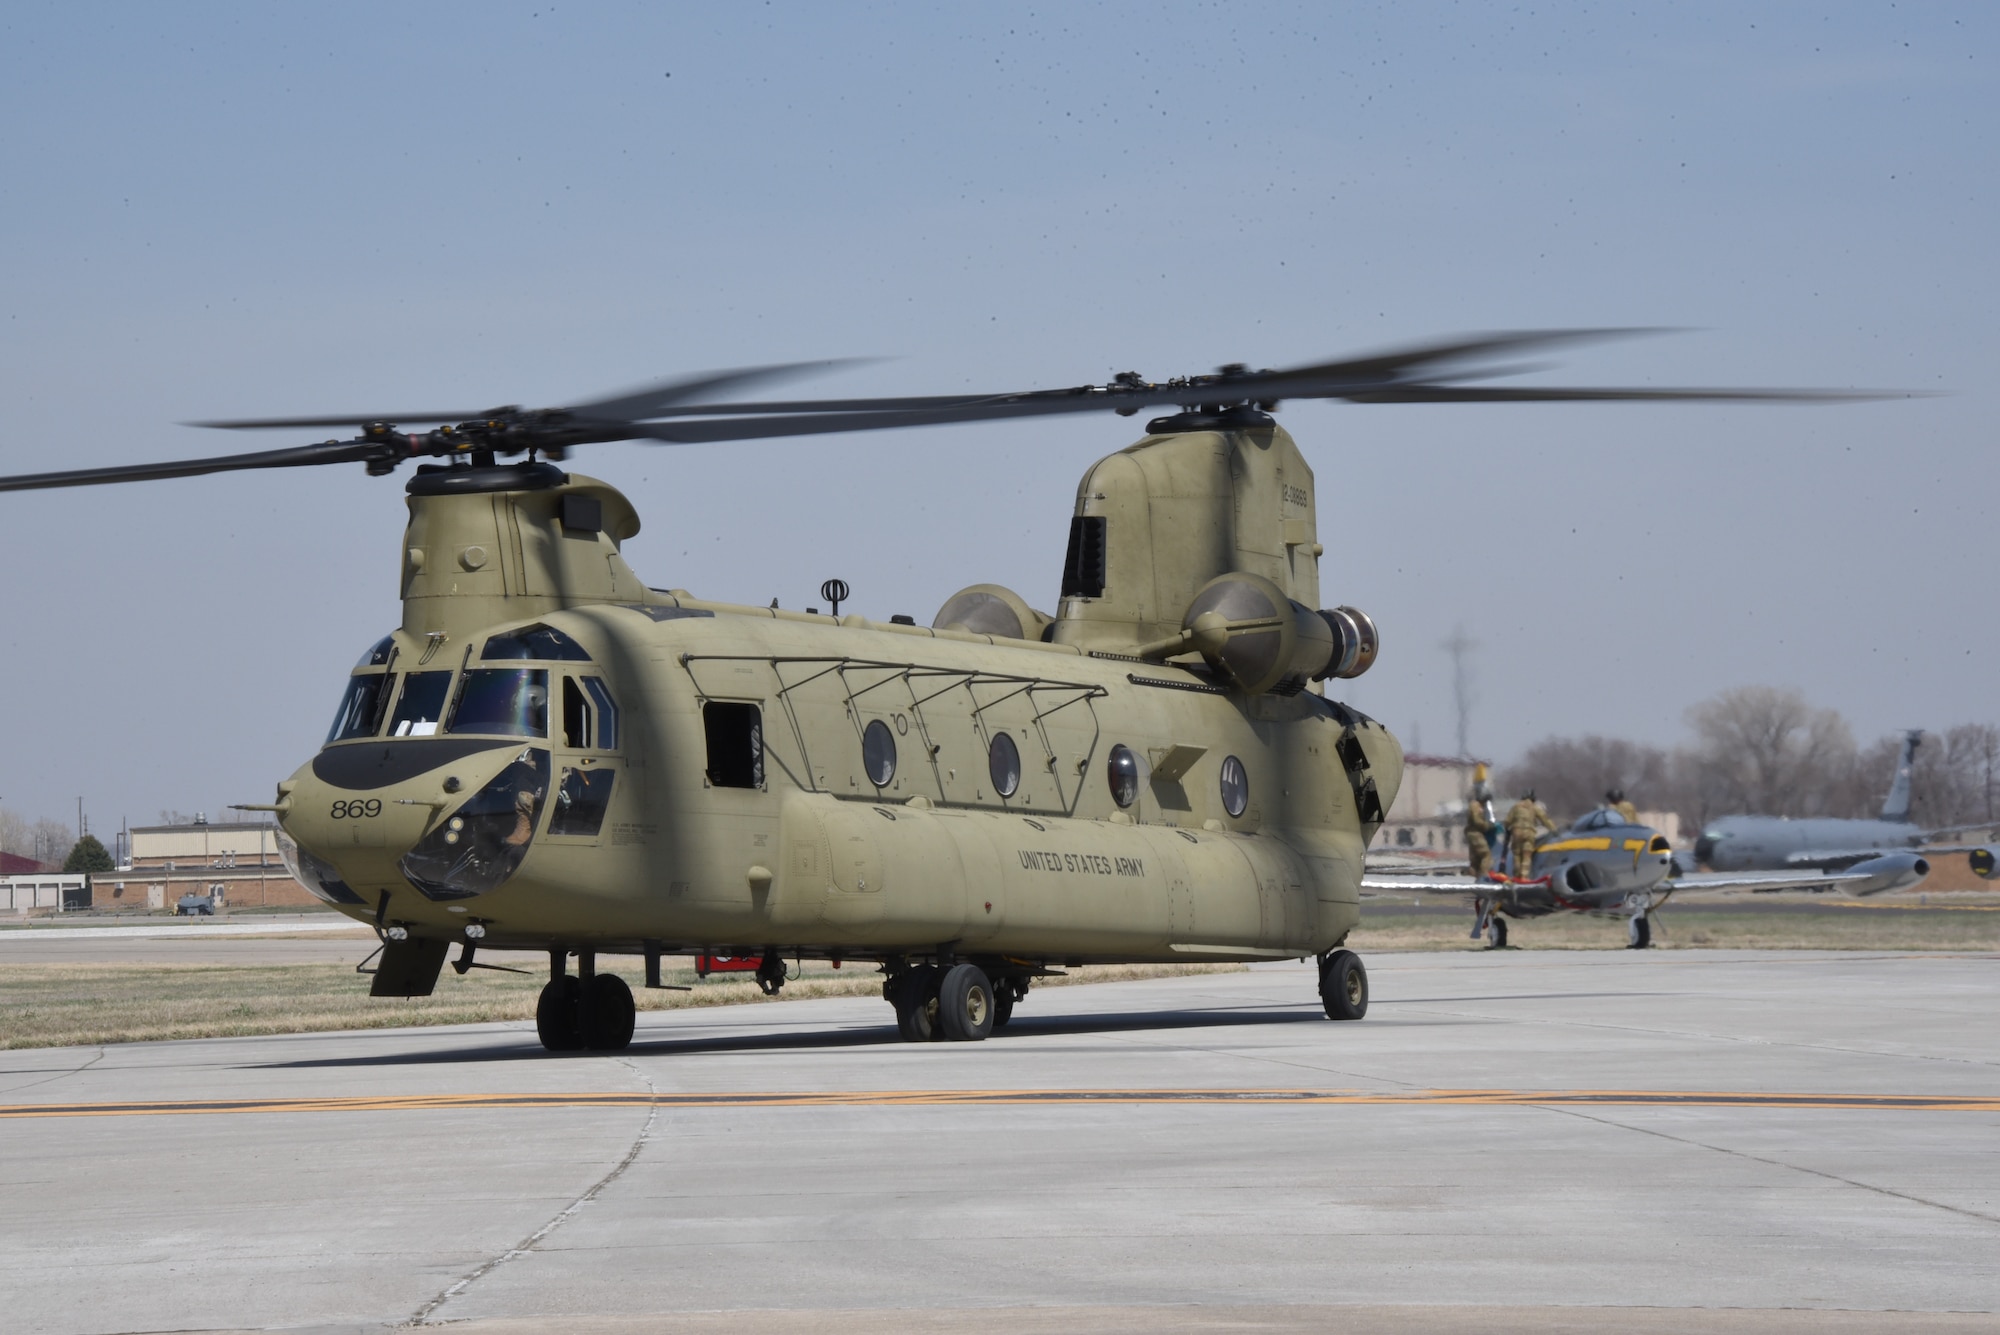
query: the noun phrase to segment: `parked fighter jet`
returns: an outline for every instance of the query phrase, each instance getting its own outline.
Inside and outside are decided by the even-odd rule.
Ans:
[[[1565,911],[1628,919],[1628,946],[1640,950],[1651,945],[1650,915],[1680,889],[1764,891],[1837,888],[1857,897],[1914,886],[1930,872],[1928,862],[1909,851],[1884,852],[1840,871],[1808,870],[1676,874],[1670,840],[1650,827],[1629,823],[1613,808],[1600,808],[1538,842],[1531,875],[1518,876],[1498,870],[1481,879],[1367,872],[1361,880],[1363,891],[1460,895],[1471,900],[1475,915],[1471,939],[1485,935],[1493,949],[1507,945],[1506,918],[1534,918]]]
[[[1990,823],[1927,829],[1911,822],[1911,779],[1914,756],[1924,734],[1920,729],[1907,732],[1893,781],[1877,819],[1821,818],[1798,819],[1747,815],[1728,816],[1709,823],[1694,844],[1695,862],[1719,872],[1763,869],[1835,871],[1870,867],[1889,850],[1909,850],[1930,845],[1938,838],[1966,830],[1992,828]],[[1966,846],[1949,848],[1927,847],[1927,852],[1966,852],[1972,855],[1973,870],[1991,879],[1980,867],[1983,852],[1988,866],[1994,866],[1993,849]]]

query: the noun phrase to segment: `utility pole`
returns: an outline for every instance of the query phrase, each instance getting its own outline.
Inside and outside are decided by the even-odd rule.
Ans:
[[[1455,627],[1452,635],[1439,646],[1451,655],[1453,667],[1453,689],[1457,724],[1456,735],[1457,755],[1462,758],[1469,756],[1469,720],[1474,697],[1472,689],[1472,674],[1469,658],[1478,642],[1467,636],[1462,624]]]

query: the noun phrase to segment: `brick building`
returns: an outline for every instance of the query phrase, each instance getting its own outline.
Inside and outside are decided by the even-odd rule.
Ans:
[[[325,907],[287,872],[277,846],[278,827],[266,822],[197,823],[131,828],[130,832],[131,865],[93,877],[93,907],[100,909],[170,910],[188,893],[200,894],[227,908],[294,907]]]

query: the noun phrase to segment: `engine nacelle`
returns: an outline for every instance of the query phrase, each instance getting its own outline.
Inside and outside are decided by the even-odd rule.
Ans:
[[[1031,608],[1024,599],[1009,589],[993,584],[976,584],[956,593],[941,607],[931,625],[936,629],[950,629],[1014,639],[1042,640],[1053,618]]]
[[[1882,855],[1854,865],[1847,869],[1848,873],[1866,876],[1868,880],[1845,882],[1839,887],[1847,894],[1859,897],[1915,886],[1928,875],[1930,868],[1928,861],[1918,854],[1911,852],[1896,852]]]
[[[1969,866],[1973,873],[1984,880],[2000,879],[2000,846],[1989,845],[1972,850],[1968,856]]]
[[[1273,581],[1242,571],[1214,577],[1198,591],[1182,618],[1183,633],[1213,670],[1251,695],[1272,691],[1294,694],[1309,681],[1360,676],[1373,664],[1379,651],[1379,632],[1370,617],[1350,607],[1316,611],[1286,597]]]

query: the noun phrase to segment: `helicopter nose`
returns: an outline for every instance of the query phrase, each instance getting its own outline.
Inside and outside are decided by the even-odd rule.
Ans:
[[[380,893],[416,891],[432,901],[466,899],[495,890],[518,870],[532,842],[549,788],[550,755],[547,749],[480,742],[473,751],[461,745],[436,747],[413,739],[326,750],[285,784],[278,820],[297,846],[305,884],[334,882],[340,889],[321,896],[337,902],[374,903]]]

